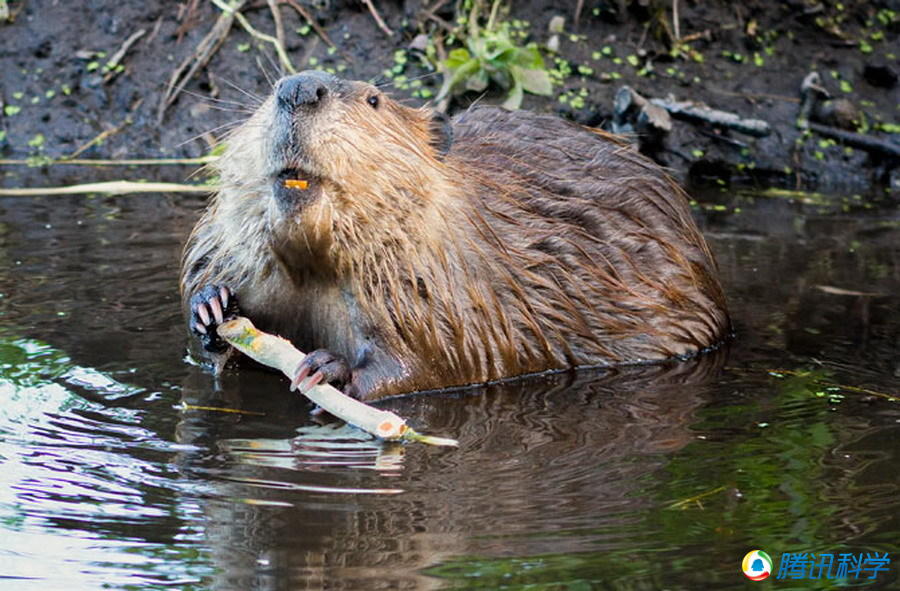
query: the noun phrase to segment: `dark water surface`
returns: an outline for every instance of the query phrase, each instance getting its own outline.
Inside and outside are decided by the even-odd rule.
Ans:
[[[138,196],[113,198],[3,198],[0,208],[0,586],[4,589],[461,589],[831,589],[838,582],[802,580],[750,583],[740,573],[741,559],[752,548],[764,549],[777,562],[782,553],[890,553],[893,563],[875,579],[850,579],[846,584],[897,590],[900,527],[900,405],[881,394],[900,395],[900,217],[896,209],[862,207],[857,201],[802,205],[781,199],[732,196],[699,215],[719,261],[739,335],[726,352],[697,362],[619,372],[553,376],[452,395],[404,398],[386,404],[422,431],[459,438],[459,450],[377,443],[351,429],[314,424],[305,405],[274,375],[251,372],[227,375],[220,383],[183,360],[185,340],[177,299],[177,265],[181,243],[202,204],[195,197]],[[252,411],[242,414],[185,409],[184,403]]]

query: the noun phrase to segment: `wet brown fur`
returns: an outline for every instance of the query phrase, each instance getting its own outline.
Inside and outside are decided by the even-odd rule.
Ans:
[[[225,284],[237,293],[243,312],[264,329],[284,335],[305,350],[324,348],[345,356],[355,368],[353,381],[363,398],[482,382],[550,369],[643,362],[690,356],[720,343],[730,330],[726,307],[711,253],[693,222],[684,191],[656,165],[614,137],[546,115],[477,107],[454,118],[452,148],[444,155],[435,149],[437,129],[428,109],[411,109],[392,101],[367,84],[349,82],[348,91],[330,98],[318,113],[297,123],[298,151],[273,160],[271,138],[274,108],[272,98],[230,138],[228,151],[217,165],[223,185],[190,237],[184,253],[182,287],[184,301],[206,284]],[[287,214],[274,204],[271,181],[278,168],[299,163],[311,174],[310,201]],[[374,92],[381,98],[377,110],[365,102]]]

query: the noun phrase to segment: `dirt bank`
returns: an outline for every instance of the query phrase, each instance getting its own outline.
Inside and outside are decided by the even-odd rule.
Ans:
[[[585,2],[576,25],[576,1],[562,5],[534,0],[517,2],[497,17],[514,25],[521,42],[538,42],[554,83],[552,97],[525,95],[524,108],[554,112],[586,124],[610,127],[615,119],[614,96],[626,84],[645,97],[698,101],[745,118],[765,121],[771,130],[763,138],[675,117],[668,134],[642,140],[643,148],[692,184],[758,185],[884,197],[900,191],[895,150],[900,150],[897,66],[900,2],[889,0],[870,2],[755,1],[743,3],[645,0]],[[32,166],[4,165],[0,183],[6,187],[129,177],[128,171],[40,165],[43,160],[79,153],[81,157],[98,158],[199,156],[209,152],[228,124],[243,117],[242,108],[267,91],[280,66],[271,45],[251,37],[236,21],[208,65],[200,68],[160,120],[160,105],[172,72],[213,28],[221,13],[211,2],[188,0],[181,5],[159,0],[98,0],[86,4],[53,0],[8,0],[12,21],[0,25],[0,158],[31,159]],[[447,49],[455,47],[445,33],[458,16],[452,1],[431,12],[434,2],[375,3],[392,35],[385,34],[363,3],[350,0],[308,0],[302,3],[334,44],[334,49],[286,2],[279,7],[287,54],[297,69],[326,68],[348,77],[394,83],[393,94],[419,104],[437,93],[443,77],[431,71],[419,49],[425,36],[442,37]],[[800,84],[811,70],[820,73],[816,106],[807,113],[815,129],[805,131],[796,125],[801,108]],[[273,34],[277,30],[267,1],[246,2],[242,12],[257,30]],[[183,167],[158,171],[156,178],[181,180],[188,174]],[[482,96],[473,92],[455,99],[449,109],[460,109]],[[553,17],[566,19],[555,39],[548,27]],[[499,102],[503,96],[490,90],[482,100]],[[837,128],[850,136],[829,137],[828,130]],[[860,147],[859,136],[877,145]]]

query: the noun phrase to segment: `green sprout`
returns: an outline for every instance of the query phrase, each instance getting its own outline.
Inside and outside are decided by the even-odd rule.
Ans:
[[[475,2],[468,19],[468,33],[465,37],[466,48],[454,48],[440,65],[444,73],[444,83],[437,97],[439,101],[450,95],[457,95],[468,91],[483,92],[492,83],[509,92],[502,106],[509,109],[519,109],[525,92],[546,96],[552,94],[552,83],[542,57],[536,46],[532,44],[524,47],[517,45],[511,37],[509,23],[494,24],[499,0],[495,0],[490,19],[485,27],[479,26],[477,13],[479,4]]]

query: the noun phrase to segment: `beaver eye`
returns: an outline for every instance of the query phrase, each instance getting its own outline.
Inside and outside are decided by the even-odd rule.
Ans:
[[[367,100],[368,104],[372,106],[373,108],[377,108],[379,104],[379,99],[377,95],[371,95]]]

